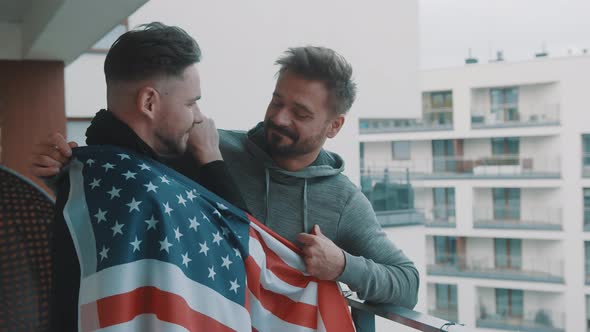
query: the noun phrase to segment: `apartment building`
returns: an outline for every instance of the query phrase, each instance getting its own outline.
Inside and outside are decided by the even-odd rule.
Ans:
[[[586,331],[590,317],[590,165],[590,111],[588,100],[590,85],[590,56],[580,55],[560,58],[540,57],[520,62],[497,62],[425,71],[421,72],[422,114],[419,118],[398,118],[392,111],[392,119],[359,119],[361,184],[377,211],[387,211],[399,204],[415,209],[425,220],[425,267],[423,284],[427,293],[427,309],[430,314],[461,322],[483,331]]]

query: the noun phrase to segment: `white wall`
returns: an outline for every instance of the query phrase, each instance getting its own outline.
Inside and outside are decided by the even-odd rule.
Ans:
[[[105,56],[104,54],[92,54],[88,53],[83,55],[66,67],[64,75],[65,89],[66,116],[71,117],[91,117],[102,108],[106,108],[106,85],[103,68]]]

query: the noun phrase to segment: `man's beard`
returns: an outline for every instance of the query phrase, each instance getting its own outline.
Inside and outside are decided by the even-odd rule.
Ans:
[[[169,156],[179,156],[184,154],[186,150],[187,145],[184,141],[184,134],[180,137],[174,137],[172,138],[166,135],[162,135],[159,133],[155,133],[156,136],[160,142],[160,143],[165,150],[161,152],[162,155]]]
[[[271,155],[283,157],[294,157],[307,154],[316,149],[318,145],[322,145],[325,135],[326,130],[325,130],[317,135],[309,138],[303,141],[300,141],[300,135],[287,128],[276,125],[270,121],[266,120],[264,126],[264,134],[268,151]],[[285,145],[280,145],[280,143],[284,136],[285,136],[292,140],[292,143]],[[275,133],[269,133],[269,129],[272,129]],[[278,133],[283,134],[282,135],[276,134]]]

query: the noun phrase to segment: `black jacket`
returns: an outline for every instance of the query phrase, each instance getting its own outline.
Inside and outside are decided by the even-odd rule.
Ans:
[[[197,162],[187,155],[177,159],[163,160],[123,122],[119,120],[109,111],[101,110],[96,115],[86,133],[88,145],[114,145],[138,152],[170,166],[241,209],[246,210],[246,205],[223,161],[215,161],[197,168]],[[70,185],[68,176],[62,176],[57,182],[57,196],[55,216],[52,232],[51,250],[52,262],[52,288],[50,294],[50,331],[76,331],[78,320],[78,299],[80,283],[80,268],[77,256],[71,236],[63,216],[63,211],[68,195]]]

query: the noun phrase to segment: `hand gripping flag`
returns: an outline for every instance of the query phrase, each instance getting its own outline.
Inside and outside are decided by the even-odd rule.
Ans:
[[[184,176],[149,158],[116,147],[94,146],[75,149],[69,172],[70,191],[63,213],[74,242],[81,268],[81,278],[79,298],[79,330],[84,331],[103,329],[107,331],[355,331],[347,306],[336,282],[322,281],[306,274],[304,264],[297,247],[281,238],[252,217]]]

